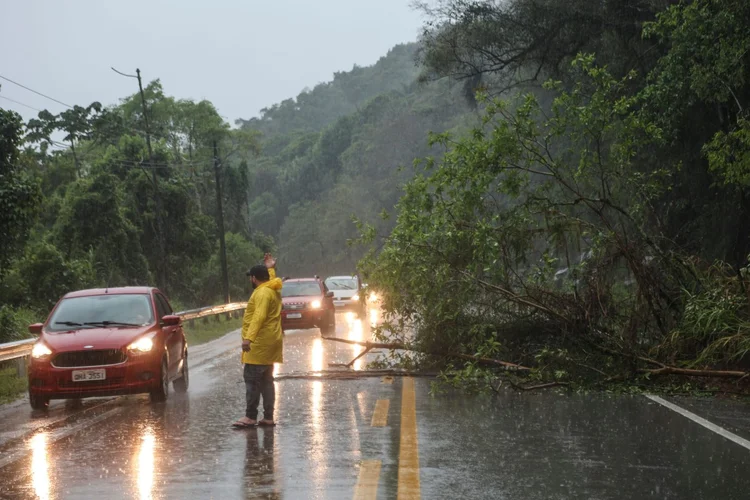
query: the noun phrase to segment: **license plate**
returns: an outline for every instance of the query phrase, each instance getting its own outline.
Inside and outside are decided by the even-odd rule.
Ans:
[[[73,382],[97,381],[102,380],[106,380],[106,369],[93,369],[91,370],[76,370],[72,372],[72,378]]]
[[[287,314],[287,318],[290,319],[301,319],[302,316],[301,313],[289,313],[291,314]]]
[[[338,307],[343,306],[344,306],[347,304],[343,301],[334,301],[334,305]]]

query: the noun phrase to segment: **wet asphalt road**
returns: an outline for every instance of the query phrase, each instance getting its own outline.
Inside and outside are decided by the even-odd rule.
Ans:
[[[360,498],[617,499],[621,498],[750,499],[750,450],[645,397],[506,392],[498,396],[468,396],[452,393],[431,397],[429,379],[371,378],[348,380],[277,380],[277,427],[235,431],[228,426],[243,413],[244,395],[238,349],[230,350],[238,339],[235,335],[193,350],[190,393],[178,398],[173,392],[167,404],[151,405],[145,396],[90,400],[78,407],[56,402],[48,414],[36,414],[20,403],[0,410],[0,498],[118,498],[315,499]],[[284,362],[278,374],[325,370],[329,363],[347,362],[360,352],[359,347],[322,341],[317,330],[287,333]],[[671,401],[745,439],[750,439],[750,404],[682,398]],[[369,338],[368,321],[338,316],[337,336],[356,340]]]

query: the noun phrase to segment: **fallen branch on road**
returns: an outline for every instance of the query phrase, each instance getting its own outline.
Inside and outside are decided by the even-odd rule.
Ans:
[[[444,356],[474,361],[484,364],[488,364],[498,366],[507,371],[529,371],[530,368],[520,365],[500,360],[464,354],[454,353],[446,353],[432,352],[415,348],[403,343],[390,343],[364,342],[325,336],[322,339],[354,345],[365,346],[365,353],[373,349],[404,350],[426,354]],[[361,354],[347,365],[351,364],[364,354]]]
[[[748,372],[728,370],[712,370],[686,369],[663,365],[662,367],[654,369],[639,369],[637,372],[652,375],[679,375],[695,377],[728,378],[736,378],[741,379],[750,375]]]
[[[602,346],[598,348],[604,352],[617,356],[625,356],[659,367],[657,368],[640,368],[636,370],[639,373],[657,376],[662,375],[678,375],[694,377],[719,378],[736,378],[740,381],[750,376],[750,372],[734,370],[691,369],[682,368],[671,366],[650,358],[609,349]],[[611,380],[608,379],[602,382],[607,382]]]
[[[566,382],[552,382],[529,386],[524,386],[516,383],[508,379],[508,380],[512,387],[519,390],[526,391],[538,390],[543,389],[562,386],[566,386],[570,385]]]
[[[356,361],[370,352],[373,348],[374,347],[368,347],[365,349],[357,356],[348,363],[344,364],[334,363],[329,363],[329,366],[334,367],[342,367],[351,368]]]
[[[274,377],[275,381],[290,379],[324,380],[337,380],[356,379],[361,378],[394,376],[405,377],[436,377],[438,373],[430,372],[418,372],[395,370],[365,370],[361,371],[345,370],[325,370],[317,372],[288,373],[278,375]]]

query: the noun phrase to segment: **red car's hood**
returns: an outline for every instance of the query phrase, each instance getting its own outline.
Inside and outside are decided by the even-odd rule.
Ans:
[[[85,346],[93,346],[88,348],[96,350],[101,349],[116,349],[124,347],[132,342],[145,333],[153,329],[153,326],[148,327],[128,328],[97,328],[83,329],[66,332],[44,332],[40,339],[50,348],[56,352],[83,350]]]

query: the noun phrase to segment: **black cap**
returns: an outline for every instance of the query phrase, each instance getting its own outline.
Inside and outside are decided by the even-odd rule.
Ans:
[[[255,265],[245,274],[248,276],[252,276],[261,281],[269,281],[270,277],[268,270],[264,265]]]

